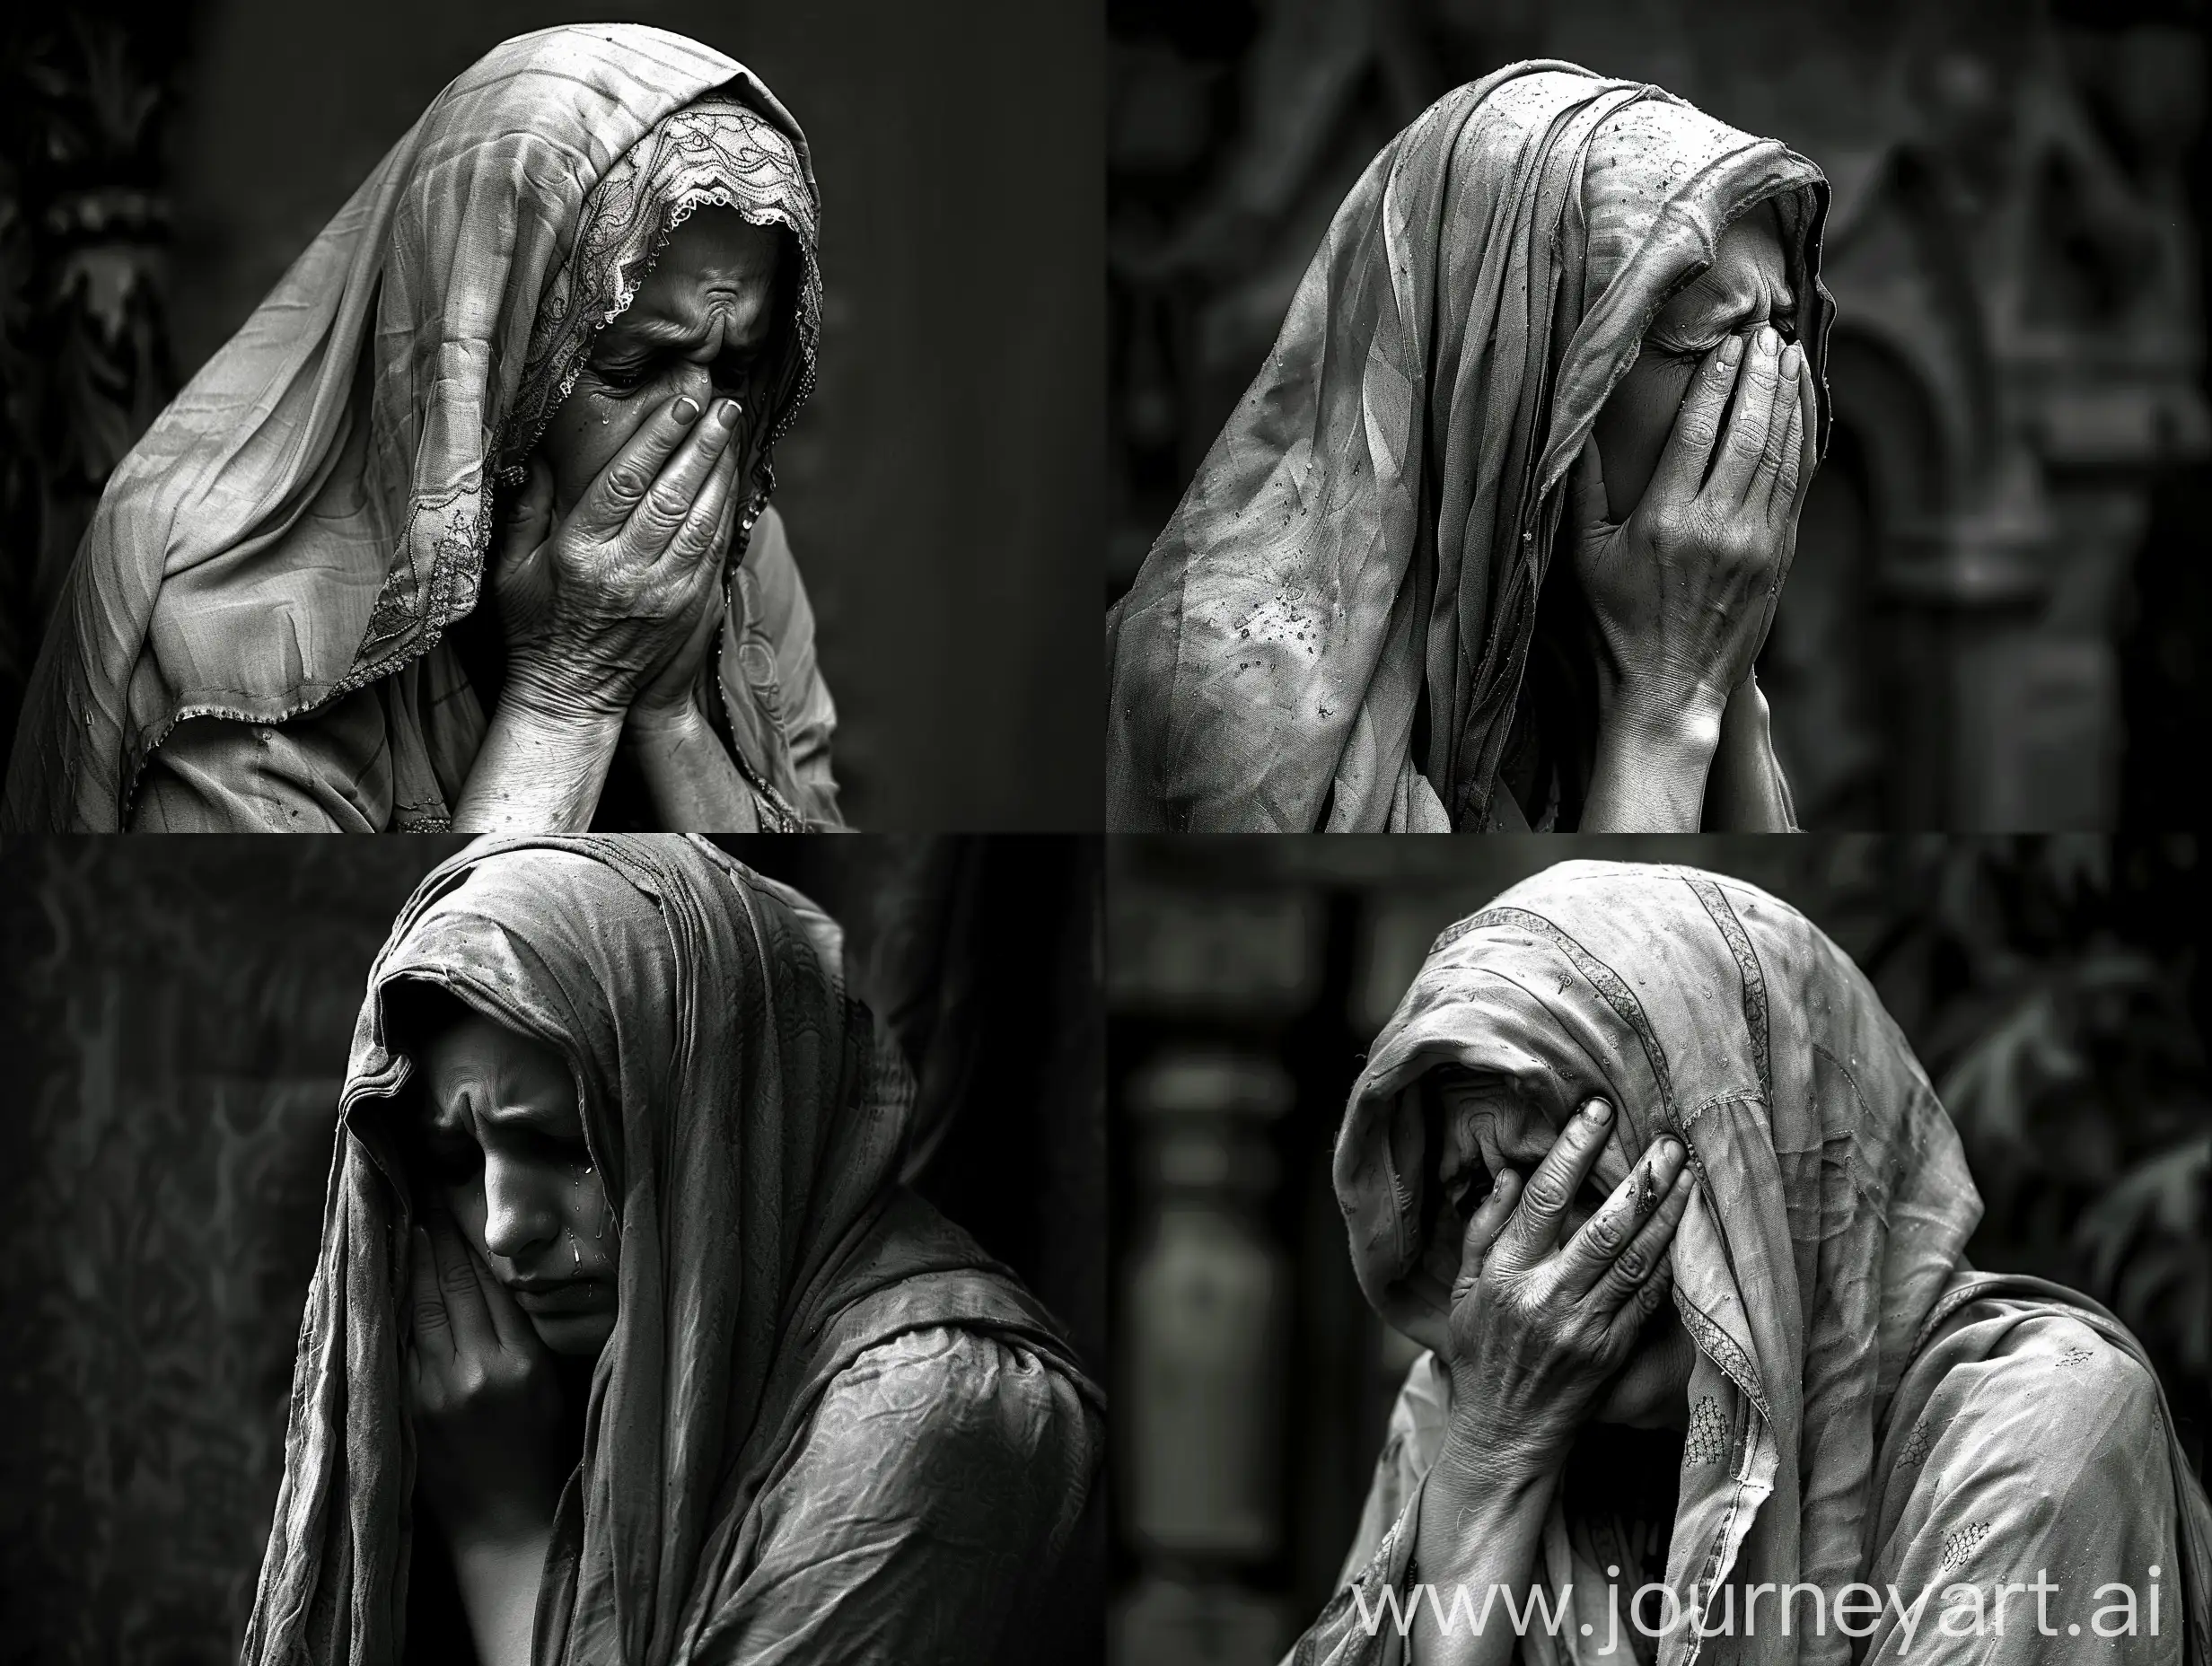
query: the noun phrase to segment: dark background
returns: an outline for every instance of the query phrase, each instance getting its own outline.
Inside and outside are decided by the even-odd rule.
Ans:
[[[757,70],[807,130],[824,198],[825,323],[818,393],[778,453],[778,501],[819,616],[821,664],[841,714],[835,754],[847,815],[858,825],[902,830],[1098,827],[1096,618],[1102,422],[1101,19],[1095,0],[979,0],[951,8],[842,0],[793,6],[685,0],[571,8],[524,0],[398,0],[371,7],[297,7],[267,0],[191,0],[158,7],[98,0],[12,22],[0,78],[0,359],[7,456],[0,459],[0,749],[7,746],[40,620],[108,471],[180,384],[234,329],[442,86],[501,39],[562,22],[637,21],[697,37]]]
[[[2207,730],[2207,522],[2212,504],[2203,346],[2208,167],[2203,0],[1113,0],[1109,8],[1109,601],[1122,592],[1275,337],[1295,286],[1346,191],[1388,139],[1444,91],[1522,57],[1562,57],[1609,75],[1651,80],[1741,129],[1780,138],[1822,167],[1834,187],[1824,273],[1839,307],[1830,350],[1837,437],[1804,509],[1797,557],[1760,671],[1801,818],[1808,828],[2017,831],[2201,826],[2197,772],[2178,766]]]
[[[1374,1315],[1356,1285],[1330,1175],[1333,1139],[1360,1062],[1439,931],[1523,877],[1568,855],[1684,862],[1746,878],[1799,907],[1859,961],[1914,1047],[1959,1128],[1986,1212],[1966,1255],[1977,1267],[2043,1275],[2115,1308],[2149,1349],[2200,1473],[2212,1434],[2212,1082],[2207,1070],[2206,875],[2195,838],[1658,837],[1445,840],[1258,837],[1114,840],[1110,846],[1109,1099],[1114,1171],[1117,1662],[1149,1666],[1268,1666],[1321,1611],[1348,1548],[1392,1401],[1416,1350]]]
[[[421,874],[463,841],[12,839],[0,847],[0,1043],[12,1090],[0,1142],[0,1661],[79,1665],[233,1661],[250,1607],[278,1486],[296,1331],[315,1255],[345,1063],[367,968]],[[805,890],[847,927],[850,978],[917,1061],[925,1117],[951,1118],[918,1187],[1007,1263],[1066,1324],[1097,1376],[1105,1355],[1102,1016],[1098,995],[1101,849],[1095,838],[728,839],[743,860]],[[1047,1604],[1040,1666],[1101,1657],[1106,1488],[1102,1477]]]

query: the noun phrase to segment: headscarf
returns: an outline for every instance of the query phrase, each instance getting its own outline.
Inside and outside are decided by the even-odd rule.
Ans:
[[[1519,813],[1497,798],[1568,476],[1602,408],[1665,301],[1711,264],[1724,228],[1761,202],[1776,205],[1826,443],[1825,340],[1833,304],[1817,278],[1828,187],[1817,167],[1779,145],[1730,129],[1655,86],[1600,77],[1568,63],[1517,63],[1443,97],[1379,153],[1341,206],[1300,285],[1276,344],[1107,626],[1109,826],[1118,830],[1478,830]]]
[[[481,842],[433,871],[404,908],[372,971],[348,1067],[320,1251],[296,1355],[284,1479],[242,1660],[365,1666],[399,1658],[406,1606],[415,1447],[402,1390],[407,1241],[416,1213],[393,1121],[415,1067],[390,1028],[394,986],[428,983],[560,1054],[573,1074],[586,1141],[620,1233],[618,1320],[592,1378],[580,1473],[559,1504],[540,1608],[540,1662],[628,1661],[642,1666],[688,1658],[743,1576],[750,1504],[803,1436],[828,1381],[867,1347],[923,1327],[960,1326],[1019,1343],[1065,1372],[1095,1401],[1052,1320],[961,1232],[896,1182],[909,1145],[912,1083],[894,1047],[845,986],[840,932],[806,899],[696,838],[584,837]]]
[[[1693,1587],[1734,1586],[1733,1614],[1752,1584],[1813,1582],[1831,1594],[1864,1575],[1883,1420],[1905,1375],[1943,1319],[1988,1294],[2057,1302],[2141,1363],[2139,1346],[2102,1310],[2052,1285],[1965,1274],[1962,1250],[1981,1212],[1956,1134],[1902,1035],[1850,958],[1797,911],[1745,882],[1690,869],[1576,860],[1545,870],[1441,934],[1358,1076],[1336,1147],[1334,1174],[1358,1282],[1373,1305],[1400,1328],[1448,1312],[1449,1294],[1418,1264],[1439,1198],[1438,1144],[1448,1136],[1425,1080],[1436,1069],[1463,1069],[1511,1084],[1520,1116],[1556,1128],[1592,1095],[1615,1106],[1614,1132],[1594,1175],[1609,1189],[1663,1130],[1683,1139],[1697,1188],[1672,1245],[1674,1307],[1695,1345],[1690,1440],[1667,1560],[1667,1582],[1689,1610]],[[2164,1413],[2164,1463],[2175,1484],[2182,1567],[2168,1570],[2169,1625],[2194,1627],[2196,1660],[2206,1660],[2212,1517]],[[1772,1665],[1851,1658],[1842,1635],[1780,1636],[1672,1638],[1661,1658]],[[1557,1588],[1571,1577],[1564,1531],[1547,1530],[1542,1575]],[[1902,1428],[1890,1433],[1884,1455],[1907,1444]]]
[[[812,390],[820,320],[819,198],[803,134],[760,81],[736,61],[682,37],[640,25],[553,28],[505,41],[445,88],[233,338],[195,376],[114,471],[80,548],[32,678],[8,775],[4,820],[15,828],[112,831],[125,825],[140,770],[176,723],[197,715],[281,723],[411,665],[477,605],[494,518],[495,477],[514,481],[602,326],[625,310],[674,225],[706,203],[787,230],[802,258],[769,419],[758,430],[732,570],[772,487],[771,450]],[[786,757],[777,781],[773,715],[759,712],[759,650],[725,632],[720,687],[735,753],[780,820],[794,794]],[[423,701],[423,749],[438,757],[454,750],[439,725],[482,726],[475,702]]]

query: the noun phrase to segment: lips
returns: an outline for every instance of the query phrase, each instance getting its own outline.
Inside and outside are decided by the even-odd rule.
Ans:
[[[597,1279],[573,1279],[510,1286],[514,1300],[526,1312],[546,1314],[577,1312],[597,1308],[603,1301],[603,1285]]]

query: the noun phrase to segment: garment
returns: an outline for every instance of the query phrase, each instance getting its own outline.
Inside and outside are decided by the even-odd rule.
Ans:
[[[1662,304],[1709,264],[1725,226],[1764,201],[1780,212],[1799,335],[1818,383],[1820,439],[1828,432],[1824,340],[1833,305],[1817,277],[1828,189],[1818,169],[1780,145],[1731,130],[1658,89],[1544,60],[1514,65],[1444,96],[1382,150],[1341,206],[1297,290],[1277,342],[1108,624],[1108,826],[1118,830],[1479,830],[1540,821],[1543,804],[1521,805],[1499,784],[1509,754],[1528,749],[1535,721],[1523,688],[1570,469]],[[1595,730],[1592,713],[1549,713],[1554,728]]]
[[[560,1053],[573,1072],[586,1139],[620,1236],[617,1325],[595,1367],[581,1460],[557,1512],[540,1610],[540,1662],[972,1661],[1023,1620],[1068,1537],[1101,1454],[1100,1401],[1049,1315],[960,1231],[898,1182],[908,1152],[912,1083],[891,1044],[843,985],[841,934],[805,899],[696,839],[581,836],[478,843],[424,880],[372,971],[349,1065],[319,1258],[297,1353],[283,1486],[241,1658],[250,1662],[393,1662],[403,1646],[415,1442],[400,1390],[412,1199],[398,1138],[414,1066],[390,1030],[395,986],[427,983]]]
[[[673,225],[708,203],[785,229],[801,266],[772,377],[773,409],[749,456],[710,710],[773,829],[837,820],[826,748],[835,713],[812,653],[812,617],[780,528],[762,519],[773,484],[772,449],[812,390],[820,325],[819,198],[803,133],[743,66],[684,38],[637,25],[554,28],[506,41],[450,84],[115,470],[80,548],[29,687],[0,820],[19,829],[114,830],[130,825],[142,778],[153,776],[147,825],[255,829],[442,826],[481,740],[487,716],[450,635],[478,606],[499,483],[512,487],[601,327],[626,309]]]
[[[1734,1614],[1736,1635],[1665,1639],[1663,1662],[1802,1663],[1894,1657],[1902,1623],[1892,1613],[1866,1646],[1839,1634],[1777,1635],[1775,1605],[1747,1609],[1751,1587],[1812,1582],[1833,1597],[1852,1581],[1898,1586],[1909,1606],[1925,1585],[2055,1580],[2053,1639],[2016,1609],[2006,1640],[1939,1635],[1947,1592],[1929,1600],[1909,1659],[1939,1661],[2211,1660],[2212,1512],[2175,1438],[2155,1376],[2125,1327],[2093,1302],[2043,1281],[1972,1273],[1961,1254],[1981,1208],[1954,1131],[1903,1038],[1851,960],[1799,913],[1746,883],[1688,869],[1576,861],[1547,870],[1441,934],[1355,1084],[1333,1169],[1361,1288],[1393,1324],[1422,1329],[1450,1300],[1418,1259],[1439,1206],[1438,1145],[1450,1138],[1426,1077],[1456,1067],[1512,1085],[1507,1115],[1554,1128],[1596,1093],[1616,1106],[1615,1129],[1596,1175],[1610,1188],[1662,1129],[1685,1140],[1697,1188],[1672,1247],[1673,1306],[1697,1348],[1664,1580],[1687,1611],[1698,1582],[1710,1627]],[[1409,1377],[1343,1589],[1291,1656],[1301,1664],[1395,1659],[1391,1628],[1368,1637],[1355,1611],[1406,1579],[1415,1556],[1420,1483],[1444,1437],[1450,1380],[1426,1355]],[[1594,1547],[1602,1521],[1568,1519],[1555,1502],[1536,1574],[1557,1604],[1573,1591],[1566,1634],[1525,1636],[1520,1657],[1531,1666],[1602,1660],[1611,1593]],[[2163,1586],[2164,1631],[2121,1649],[2090,1631],[2105,1581]]]

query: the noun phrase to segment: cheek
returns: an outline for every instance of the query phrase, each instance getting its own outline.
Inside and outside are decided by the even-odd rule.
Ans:
[[[1593,429],[1607,490],[1610,519],[1617,523],[1628,519],[1640,501],[1655,469],[1692,374],[1692,366],[1676,364],[1654,354],[1643,354],[1616,387],[1598,416]]]

